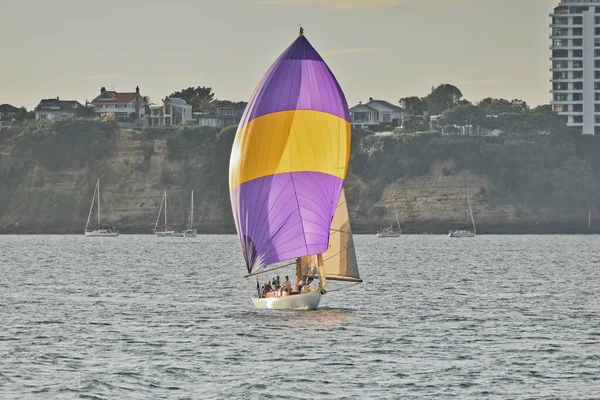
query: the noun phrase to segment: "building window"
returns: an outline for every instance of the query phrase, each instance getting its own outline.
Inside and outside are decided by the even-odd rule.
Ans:
[[[567,28],[553,28],[553,30],[552,35],[557,37],[564,36],[568,36],[568,33],[569,29]]]
[[[575,71],[571,74],[573,74],[573,79],[583,79],[583,71]]]
[[[554,17],[553,20],[553,24],[556,25],[568,25],[568,18],[566,17]]]
[[[583,100],[583,96],[582,93],[574,93],[573,96],[573,101],[581,101]]]
[[[553,86],[553,90],[557,91],[568,90],[568,84],[564,82],[554,82],[552,88]]]
[[[568,100],[568,96],[567,94],[557,93],[558,94],[554,94],[554,101],[566,101]]]
[[[573,123],[583,123],[583,116],[573,116]]]
[[[567,39],[556,39],[554,40],[553,41],[553,47],[568,47],[569,43],[569,40]]]
[[[568,72],[554,72],[553,75],[553,79],[557,80],[564,79],[568,79]]]
[[[575,60],[577,61],[573,61],[573,68],[583,68],[583,62],[580,60]]]
[[[572,19],[574,25],[582,25],[583,21],[583,18],[581,17],[573,17],[573,21]]]
[[[554,111],[559,113],[562,112],[568,112],[568,109],[569,111],[568,105],[564,105],[560,104],[562,105],[554,105],[553,108]]]
[[[600,93],[595,93],[595,101],[600,101]]]
[[[579,58],[583,56],[582,50],[573,50],[572,55],[573,53],[573,57],[577,57]]]
[[[568,56],[568,50],[553,50],[552,53],[552,57],[555,58],[567,58]],[[599,55],[600,57],[600,54]]]
[[[600,71],[595,71],[595,79],[600,79]]]
[[[583,112],[583,105],[581,104],[574,104],[572,110],[575,112]]]
[[[600,47],[600,38],[595,38],[594,42],[594,46],[596,47]]]
[[[557,61],[553,61],[553,68],[556,69],[563,69],[568,68],[568,61],[564,60],[561,60]]]
[[[594,110],[596,113],[600,113],[600,104],[595,104],[594,106]]]
[[[573,28],[573,36],[582,36],[582,28]]]

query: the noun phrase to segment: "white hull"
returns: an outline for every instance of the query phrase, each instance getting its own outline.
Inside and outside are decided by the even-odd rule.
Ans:
[[[456,231],[450,231],[448,235],[449,237],[456,238],[470,238],[475,237],[475,233],[468,231],[463,231],[460,230]]]
[[[377,233],[377,234],[378,239],[379,238],[397,238],[401,236],[401,234],[399,233],[380,232]]]
[[[182,232],[167,231],[165,232],[155,232],[155,235],[158,237],[184,237],[184,233]]]
[[[196,237],[197,235],[197,234],[196,230],[191,230],[193,231],[186,231],[184,234],[185,237]]]
[[[318,306],[322,295],[320,291],[317,291],[312,293],[293,295],[289,296],[266,298],[259,298],[253,297],[252,299],[254,306],[258,309],[296,310],[315,310]]]
[[[110,232],[103,230],[99,230],[101,231],[88,231],[84,232],[85,236],[88,237],[116,237],[120,234],[117,232]]]

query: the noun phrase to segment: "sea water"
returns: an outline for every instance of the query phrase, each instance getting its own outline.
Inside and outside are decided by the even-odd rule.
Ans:
[[[382,239],[358,235],[355,240],[363,284],[323,296],[320,310],[306,312],[255,310],[249,298],[256,291],[256,279],[244,280],[245,269],[236,236],[199,236],[195,238],[163,238],[123,235],[117,238],[87,238],[80,236],[0,236],[0,399],[499,399],[600,399],[600,239],[596,236],[483,236],[461,239],[432,235]],[[285,275],[285,269],[261,277],[261,283],[276,274]]]

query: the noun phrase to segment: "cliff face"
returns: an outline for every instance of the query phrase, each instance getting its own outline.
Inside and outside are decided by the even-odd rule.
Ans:
[[[190,190],[195,190],[195,223],[200,233],[235,233],[228,197],[228,153],[235,129],[200,140],[196,137],[182,141],[185,133],[120,131],[114,128],[109,134],[110,148],[84,156],[81,149],[68,143],[57,152],[58,160],[49,161],[32,145],[24,150],[17,134],[0,140],[0,233],[81,233],[84,229],[96,180],[101,178],[101,208],[103,225],[117,227],[121,232],[151,233],[156,221],[163,191],[168,190],[168,225],[179,229],[185,227],[190,207]],[[346,188],[354,231],[360,233],[372,233],[395,220],[393,205],[395,201],[403,230],[408,233],[445,233],[464,218],[464,189],[468,188],[478,231],[486,233],[512,233],[587,232],[587,212],[559,215],[544,209],[534,214],[515,205],[497,203],[491,194],[496,189],[486,176],[459,169],[450,161],[433,163],[426,174],[411,178],[402,178],[384,187],[381,195],[373,204],[365,200],[372,182],[365,182],[351,172],[346,183]],[[48,145],[47,151],[57,151],[55,147]],[[95,223],[95,208],[91,217]],[[162,229],[162,215],[158,225]]]

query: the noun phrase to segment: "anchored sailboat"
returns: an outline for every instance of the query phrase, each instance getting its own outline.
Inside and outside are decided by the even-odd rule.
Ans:
[[[471,237],[475,237],[476,233],[475,223],[468,193],[468,189],[465,188],[465,197],[464,208],[465,210],[463,226],[466,228],[462,229],[451,230],[448,235],[449,237],[458,238]],[[469,213],[472,222],[473,230],[471,231],[466,229]]]
[[[391,223],[389,228],[384,228],[380,231],[377,232],[377,237],[381,238],[400,237],[402,233],[398,214],[395,202],[394,200],[394,209],[396,218],[397,226],[398,230],[395,230],[393,226],[393,222]]]
[[[119,235],[118,231],[109,228],[107,229],[101,227],[100,200],[100,179],[98,179],[95,187],[90,209],[84,232],[85,236],[94,237],[116,237]],[[94,205],[97,197],[97,229],[93,230],[88,230],[89,225]]]
[[[301,28],[299,36],[277,60],[260,82],[247,107],[238,128],[231,155],[229,176],[230,194],[234,218],[249,276],[259,275],[279,268],[296,266],[296,285],[295,289],[269,291],[252,299],[256,308],[294,309],[315,309],[326,292],[325,285],[327,279],[360,282],[349,223],[338,223],[348,220],[345,199],[342,195],[342,187],[348,167],[351,135],[347,102],[337,81],[323,60],[304,36]],[[320,284],[311,287],[310,282],[316,279]]]
[[[184,233],[171,230],[168,230],[167,219],[167,193],[165,189],[163,196],[159,210],[159,211],[154,229],[154,232],[157,237],[184,237]],[[163,206],[164,204],[164,231],[157,231],[157,228]]]
[[[194,206],[194,202],[193,189],[191,192],[191,199],[190,206],[191,204],[190,215],[190,219],[188,227],[184,233],[185,237],[195,237],[197,236],[197,232],[193,225]]]

